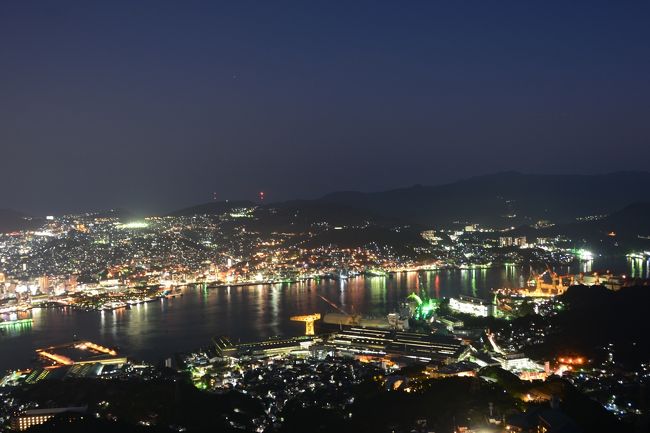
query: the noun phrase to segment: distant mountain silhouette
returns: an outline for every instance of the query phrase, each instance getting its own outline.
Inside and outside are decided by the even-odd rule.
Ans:
[[[623,248],[623,254],[633,249],[649,250],[650,246],[650,240],[643,238],[650,236],[650,202],[641,202],[629,205],[601,219],[589,221],[574,222],[536,230],[531,227],[520,227],[512,234],[524,235],[531,239],[537,237],[553,237],[559,235],[565,235],[577,242],[577,246],[593,247],[599,250],[612,252],[617,249]]]
[[[326,223],[332,226],[361,226],[368,222],[383,223],[390,225],[395,222],[377,216],[365,209],[360,209],[345,205],[327,203],[311,200],[294,200],[285,202],[270,204],[258,209],[256,215],[259,219],[260,229],[271,229],[275,231],[293,231],[306,229],[313,224]]]
[[[621,210],[613,213],[605,218],[595,221],[590,221],[583,223],[583,227],[588,227],[593,230],[597,230],[603,233],[614,233],[630,235],[635,235],[650,236],[650,202],[639,202],[627,206]]]
[[[366,246],[374,243],[378,245],[393,247],[397,253],[407,253],[411,247],[425,247],[429,245],[420,235],[419,231],[409,228],[398,231],[391,230],[387,228],[378,226],[370,226],[366,228],[345,229],[335,230],[328,230],[306,239],[298,243],[299,246],[310,248],[326,247],[334,245],[340,248],[356,248]]]
[[[220,214],[239,207],[257,207],[256,216],[261,223],[270,223],[267,228],[281,229],[298,226],[302,227],[322,220],[335,225],[354,225],[365,221],[416,225],[422,228],[448,227],[455,223],[477,223],[495,227],[530,225],[543,218],[560,225],[575,222],[578,217],[613,214],[633,202],[650,201],[650,190],[643,187],[650,184],[650,172],[621,172],[597,175],[551,175],[523,174],[516,172],[504,172],[489,175],[474,177],[451,183],[433,186],[420,185],[380,192],[369,193],[349,191],[335,192],[314,200],[298,200],[260,205],[247,201],[213,202],[190,207],[173,212],[169,215],[178,216],[200,214]]]
[[[181,216],[204,215],[215,215],[224,213],[236,208],[248,208],[258,206],[253,201],[240,200],[238,201],[216,201],[193,206],[178,210],[167,215],[172,216]]]
[[[559,223],[567,223],[583,216],[612,213],[633,202],[650,200],[650,191],[643,186],[650,185],[650,172],[623,172],[599,175],[532,175],[513,172],[506,172],[472,178],[438,186],[415,186],[376,193],[348,192],[336,192],[322,197],[318,202],[347,206],[365,210],[379,216],[400,219],[406,222],[432,227],[449,225],[456,221],[485,224],[495,226],[515,226],[532,223],[540,219],[546,219]]]
[[[100,210],[92,212],[88,212],[96,218],[116,218],[120,220],[126,220],[135,218],[139,217],[129,210],[122,208],[112,209]]]
[[[40,218],[33,218],[23,213],[9,209],[0,209],[0,233],[10,232],[16,230],[32,229],[38,227],[44,220]]]

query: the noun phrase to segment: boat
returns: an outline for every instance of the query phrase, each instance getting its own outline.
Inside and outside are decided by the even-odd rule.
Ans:
[[[365,276],[370,277],[387,277],[388,273],[380,269],[374,268],[370,268],[365,270]]]

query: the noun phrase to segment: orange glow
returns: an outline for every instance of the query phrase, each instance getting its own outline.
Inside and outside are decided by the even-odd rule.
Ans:
[[[585,360],[583,357],[574,357],[576,358],[568,357],[559,357],[557,362],[564,364],[576,365],[580,365],[584,364]]]
[[[113,356],[117,355],[117,351],[96,344],[91,342],[85,342],[74,346],[77,348],[82,349],[86,349],[86,348],[102,353],[108,354]]]
[[[64,365],[73,365],[74,363],[70,358],[52,353],[44,351],[38,351],[39,355],[58,363]]]

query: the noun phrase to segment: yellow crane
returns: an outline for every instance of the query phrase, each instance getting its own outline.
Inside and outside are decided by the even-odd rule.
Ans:
[[[321,319],[321,315],[318,313],[314,313],[316,314],[304,315],[294,316],[290,317],[290,320],[304,322],[305,324],[305,335],[309,336],[315,334],[314,327],[314,322]]]

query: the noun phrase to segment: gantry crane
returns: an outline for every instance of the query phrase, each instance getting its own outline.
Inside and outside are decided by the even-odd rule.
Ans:
[[[346,311],[330,300],[325,297],[321,295],[319,295],[320,298],[331,306],[335,309],[340,312],[344,315],[349,318],[349,325],[357,325],[359,324],[361,319],[361,315],[357,314],[351,314]]]
[[[290,320],[295,321],[305,322],[305,335],[309,336],[315,334],[314,326],[314,322],[321,319],[321,315],[318,313],[314,313],[316,314],[294,316],[290,317]]]

